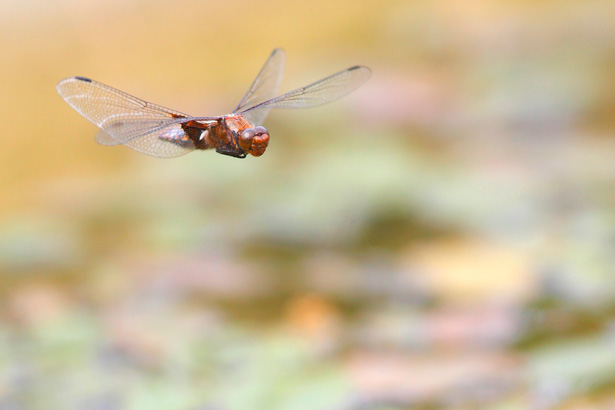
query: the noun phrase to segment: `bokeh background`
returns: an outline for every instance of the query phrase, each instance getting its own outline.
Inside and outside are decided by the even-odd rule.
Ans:
[[[4,0],[0,2],[0,124],[0,385],[0,409],[390,410],[395,409],[615,409],[615,3],[609,0],[567,1],[279,1]],[[285,47],[288,57],[283,92],[355,64],[370,65],[374,76],[364,87],[338,102],[306,111],[272,111],[266,124],[273,138],[264,157],[241,160],[200,151],[172,160],[151,158],[124,147],[102,147],[92,141],[97,129],[60,100],[54,85],[71,74],[90,77],[155,103],[195,115],[224,114],[235,106],[274,47]]]

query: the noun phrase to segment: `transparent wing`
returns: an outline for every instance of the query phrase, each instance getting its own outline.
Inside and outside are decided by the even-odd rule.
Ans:
[[[151,155],[162,157],[182,155],[192,150],[186,143],[181,145],[164,136],[176,129],[181,129],[181,123],[191,120],[207,121],[211,117],[194,117],[150,103],[98,82],[82,77],[71,77],[58,82],[57,89],[60,95],[68,104],[87,119],[103,130],[95,139],[100,143],[106,145],[113,145],[124,144],[138,151]]]
[[[153,156],[166,158],[175,157],[187,154],[195,149],[193,141],[188,138],[181,126],[181,122],[152,130],[122,143],[123,144],[139,152]],[[118,142],[110,144],[105,142],[114,141],[112,137],[102,130],[96,137],[97,142],[107,145],[116,145]]]
[[[354,66],[325,78],[309,85],[289,92],[280,96],[264,102],[240,112],[249,121],[262,117],[262,112],[268,113],[269,110],[275,108],[306,108],[321,105],[338,99],[348,94],[356,89],[366,82],[371,77],[371,71],[368,67],[362,66]],[[257,121],[256,125],[261,125]]]
[[[256,105],[272,98],[278,93],[283,74],[285,59],[285,53],[283,49],[277,48],[271,54],[258,74],[251,86],[233,112],[238,112],[242,110]],[[254,114],[253,123],[261,125],[269,110],[265,108]]]

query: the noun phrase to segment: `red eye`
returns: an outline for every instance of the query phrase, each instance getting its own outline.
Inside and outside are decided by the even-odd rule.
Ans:
[[[251,128],[248,128],[241,132],[240,136],[239,137],[239,144],[242,149],[247,150],[250,148],[251,144],[255,134],[256,134],[255,129]]]
[[[254,128],[248,128],[241,133],[241,140],[246,141],[251,141],[256,133]]]
[[[262,134],[257,134],[253,139],[252,143],[248,152],[252,155],[257,157],[263,155],[268,145],[269,139],[269,135],[267,131]]]

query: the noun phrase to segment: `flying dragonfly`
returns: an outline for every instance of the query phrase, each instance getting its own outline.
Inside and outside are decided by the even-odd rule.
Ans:
[[[246,93],[231,114],[211,117],[195,117],[145,101],[106,85],[84,77],[75,76],[64,79],[58,83],[57,89],[61,97],[75,110],[101,129],[96,138],[97,142],[104,145],[125,145],[139,152],[158,157],[174,157],[183,155],[195,150],[215,149],[218,153],[244,159],[249,154],[258,157],[265,152],[270,139],[269,132],[262,125],[270,110],[276,108],[306,108],[321,105],[338,99],[352,92],[368,80],[371,75],[370,68],[363,66],[354,66],[324,78],[318,81],[276,97],[282,79],[285,56],[283,49],[275,49],[269,57]]]

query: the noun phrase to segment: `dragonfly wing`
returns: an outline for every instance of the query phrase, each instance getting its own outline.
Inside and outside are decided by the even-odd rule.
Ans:
[[[153,130],[123,143],[125,145],[139,152],[157,157],[167,158],[181,156],[186,154],[192,151],[196,148],[193,141],[188,137],[182,128],[180,123],[176,123],[163,128]],[[101,137],[99,133],[97,140]]]
[[[145,101],[101,83],[82,77],[71,77],[63,80],[57,85],[57,89],[62,98],[74,109],[102,130],[96,137],[97,142],[106,145],[126,145],[138,151],[155,156],[164,157],[181,155],[188,152],[192,149],[187,144],[179,145],[175,141],[181,140],[177,136],[183,122],[197,119],[203,121],[214,120],[208,117],[197,118],[160,106]],[[175,138],[164,138],[167,132],[172,132]]]
[[[125,145],[139,152],[158,157],[174,157],[183,155],[195,149],[194,143],[187,135],[181,127],[182,123],[174,123],[162,128],[156,127],[149,127],[145,132],[140,135],[124,141],[119,141],[105,131],[101,130],[96,136],[95,140],[100,144],[105,145]]]
[[[358,88],[368,80],[371,75],[371,71],[368,67],[362,66],[354,66],[325,78],[309,85],[289,92],[280,96],[264,102],[240,112],[247,119],[258,117],[262,111],[268,111],[274,108],[306,108],[321,105],[338,99],[348,94]]]
[[[110,146],[115,145],[120,145],[121,143],[110,135],[104,131],[101,130],[96,136],[95,139],[96,142],[102,145],[106,145]]]
[[[277,48],[271,54],[258,74],[251,86],[233,112],[238,112],[247,108],[251,107],[275,97],[279,90],[283,74],[285,59],[285,53],[283,49]],[[248,120],[255,125],[261,125],[270,110],[264,109],[255,114]]]

